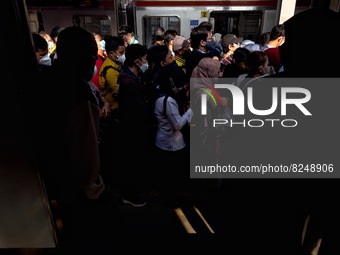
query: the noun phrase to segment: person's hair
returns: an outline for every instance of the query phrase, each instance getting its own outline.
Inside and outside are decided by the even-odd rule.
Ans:
[[[115,36],[110,36],[112,35],[105,37],[105,49],[107,53],[111,52],[112,51],[114,52],[118,50],[119,46],[124,46],[124,41],[121,37]]]
[[[40,49],[46,51],[48,50],[48,44],[46,40],[40,35],[36,33],[33,33],[32,36],[34,44],[35,51],[38,51]]]
[[[198,26],[193,29],[190,35],[190,40],[192,48],[197,49],[199,47],[201,40],[206,41],[207,41],[208,36],[208,32],[206,28],[200,27]]]
[[[199,25],[199,27],[204,27],[204,28],[208,30],[206,31],[212,31],[213,26],[211,22],[206,21],[202,21]]]
[[[127,25],[123,25],[119,27],[118,32],[119,33],[117,33],[119,37],[123,37],[125,35],[129,33],[133,33],[133,28],[131,26]]]
[[[169,51],[169,50],[168,46],[164,45],[158,45],[160,46],[156,46],[153,52],[154,59],[153,64],[154,62],[154,67],[153,69],[157,68],[161,66],[161,62],[165,60],[167,55],[168,55]]]
[[[271,31],[270,33],[270,37],[269,40],[271,41],[276,39],[281,36],[285,36],[285,28],[283,24],[279,24],[279,25],[274,26]]]
[[[57,47],[58,61],[68,60],[74,62],[78,57],[80,60],[90,56],[97,56],[98,46],[97,48],[97,43],[93,35],[93,34],[82,28],[78,26],[71,26],[62,30],[58,36]]]
[[[233,58],[235,62],[235,64],[238,64],[242,62],[245,62],[247,58],[250,53],[250,52],[251,51],[246,48],[242,48],[240,47],[236,49],[233,54]]]
[[[170,43],[173,39],[174,41],[174,39],[176,35],[174,31],[175,30],[167,30],[164,34],[164,41],[165,45],[169,46]]]
[[[245,62],[246,66],[247,66],[249,71],[249,75],[252,75],[258,72],[258,69],[260,66],[265,64],[267,58],[267,54],[265,52],[258,50],[250,52]]]
[[[265,32],[261,34],[259,40],[259,45],[262,46],[266,45],[269,40],[270,36],[270,32]]]
[[[139,44],[132,44],[128,46],[127,45],[125,54],[126,58],[124,64],[130,67],[133,66],[134,62],[136,59],[140,59],[147,54],[147,47],[143,45]]]
[[[173,35],[174,37],[178,35],[178,32],[176,30],[172,29],[169,29],[165,31],[165,36],[167,36],[169,34]]]
[[[46,32],[44,31],[40,31],[39,34],[41,36],[47,41],[50,41],[48,40],[52,39],[50,35]]]
[[[153,36],[153,42],[160,41],[164,40],[164,36],[165,30],[163,27],[159,27],[155,29]]]
[[[56,26],[52,28],[50,32],[50,36],[55,43],[55,38],[58,37],[61,31],[65,29],[64,28],[60,26]]]
[[[322,31],[322,35],[329,36],[334,34],[334,24],[340,24],[340,14],[328,8],[312,8],[304,11],[300,12],[284,22],[285,30],[285,43],[279,47],[280,51],[280,58],[284,68],[284,75],[290,77],[340,77],[339,66],[335,64],[331,64],[333,60],[340,60],[340,52],[335,45],[332,45],[321,53],[318,60],[318,65],[315,61],[315,54],[311,54],[316,50],[316,44],[315,40],[311,42],[305,43],[304,42],[303,47],[298,47],[298,43],[302,42],[313,35],[318,31]]]

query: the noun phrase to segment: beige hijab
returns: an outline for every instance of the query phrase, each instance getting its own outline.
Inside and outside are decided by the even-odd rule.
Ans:
[[[191,78],[200,78],[201,82],[211,84],[213,83],[213,78],[218,78],[220,75],[220,62],[217,60],[213,59],[209,57],[204,57],[206,58],[201,59],[197,66],[194,68],[192,73]]]

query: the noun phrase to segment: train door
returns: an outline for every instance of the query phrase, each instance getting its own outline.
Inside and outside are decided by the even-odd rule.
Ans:
[[[211,10],[209,21],[213,24],[214,32],[224,35],[229,33],[233,33],[238,36],[257,41],[262,31],[263,11],[260,10],[256,11],[219,11]],[[152,37],[153,33],[157,27],[162,27],[166,30],[170,29],[175,30],[181,35],[190,36],[190,28],[197,26],[202,20],[189,18],[190,26],[186,29],[186,25],[181,26],[181,23],[186,22],[186,16],[167,14],[149,14],[142,17],[142,35],[143,40],[141,42],[149,47],[152,43]]]
[[[133,31],[136,32],[135,21],[135,13],[134,6],[131,0],[115,0],[116,2],[116,6],[118,6],[118,10],[117,27],[118,28],[123,25],[127,25],[132,27]]]
[[[256,11],[212,11],[210,14],[210,22],[213,24],[215,33],[219,33],[223,35],[227,34],[232,33],[239,37],[241,37],[255,41],[258,41],[259,37],[261,33],[262,29],[263,12],[260,10]]]
[[[110,18],[106,15],[74,15],[73,18],[73,25],[79,26],[93,33],[97,33],[103,35],[107,35],[111,34]]]
[[[168,15],[170,16],[144,16],[143,19],[143,36],[144,34],[143,44],[147,46],[148,47],[152,45],[152,36],[154,32],[158,27],[162,27],[166,30],[174,30],[178,32],[180,35],[180,20],[179,16],[174,16]]]

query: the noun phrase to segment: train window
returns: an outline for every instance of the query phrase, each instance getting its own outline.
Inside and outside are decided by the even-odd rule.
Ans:
[[[214,31],[222,34],[223,35],[231,33],[235,34],[237,36],[242,37],[246,39],[250,39],[257,42],[261,33],[262,20],[263,12],[261,11],[214,11],[210,13],[210,18],[214,20]]]
[[[38,32],[44,31],[43,21],[41,12],[37,11],[31,11],[29,12],[28,13],[28,20],[31,32],[36,33],[40,33]]]
[[[111,34],[110,16],[96,15],[76,15],[74,16],[73,17],[73,24],[81,27],[92,33],[98,33],[102,35],[106,35]]]
[[[156,28],[161,27],[162,27],[166,30],[176,30],[180,35],[180,18],[177,16],[145,16],[143,19],[143,34],[144,42],[143,42],[147,47],[151,46],[153,42],[152,40],[152,36]]]

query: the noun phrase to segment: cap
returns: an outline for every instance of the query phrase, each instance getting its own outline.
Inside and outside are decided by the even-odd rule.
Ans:
[[[228,34],[224,36],[223,36],[222,40],[222,44],[224,47],[228,47],[228,46],[233,44],[234,43],[240,43],[244,40],[243,39],[242,37],[237,37],[233,34]]]
[[[173,48],[174,52],[180,49],[182,49],[188,45],[189,43],[189,42],[185,37],[181,36],[176,36],[174,39],[173,44]]]

